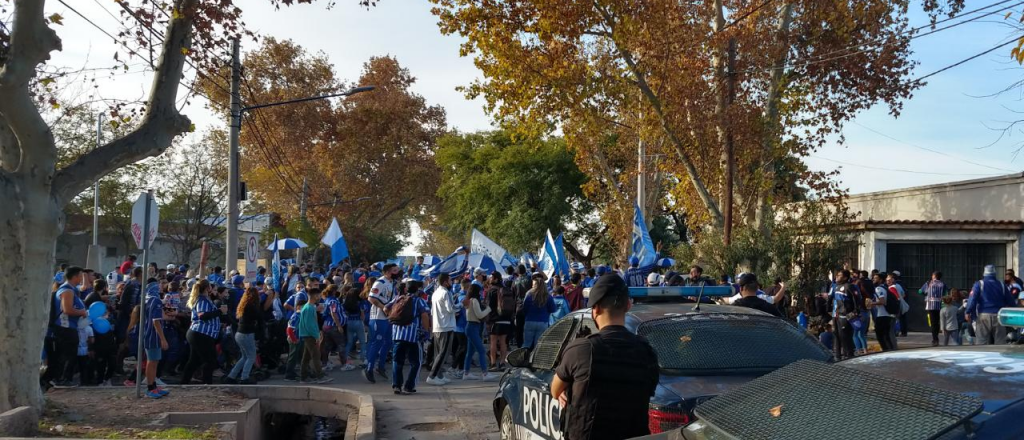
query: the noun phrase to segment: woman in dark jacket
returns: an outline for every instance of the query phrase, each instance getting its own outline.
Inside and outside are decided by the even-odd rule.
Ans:
[[[255,335],[263,319],[262,307],[260,303],[258,290],[251,285],[244,292],[239,302],[236,313],[238,323],[234,338],[241,352],[241,357],[224,379],[225,383],[255,384],[257,382],[249,376],[257,355]]]

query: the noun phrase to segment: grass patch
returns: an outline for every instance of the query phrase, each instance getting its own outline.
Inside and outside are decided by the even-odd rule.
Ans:
[[[97,439],[185,439],[216,440],[220,438],[218,430],[214,427],[202,430],[185,427],[173,427],[165,429],[148,429],[128,428],[120,429],[102,428],[84,429],[84,425],[64,425],[63,432],[57,432],[56,426],[44,421],[39,421],[39,431],[41,436],[58,436]]]

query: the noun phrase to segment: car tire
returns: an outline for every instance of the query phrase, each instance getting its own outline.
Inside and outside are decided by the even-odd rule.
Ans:
[[[509,404],[505,404],[502,410],[500,425],[500,436],[501,440],[518,440],[518,437],[515,424],[514,423],[512,411]]]

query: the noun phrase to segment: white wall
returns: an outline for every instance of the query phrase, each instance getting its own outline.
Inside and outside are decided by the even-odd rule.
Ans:
[[[1024,177],[1017,175],[1009,177],[969,181],[892,191],[854,195],[848,199],[850,210],[855,213],[860,211],[859,220],[911,220],[926,221],[949,220],[995,220],[1024,221]]]

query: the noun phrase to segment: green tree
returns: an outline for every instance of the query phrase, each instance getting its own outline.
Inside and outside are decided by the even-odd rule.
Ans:
[[[447,234],[453,236],[465,236],[473,228],[477,228],[513,252],[533,251],[537,248],[546,228],[555,231],[564,230],[575,212],[588,210],[588,204],[581,189],[587,178],[578,169],[571,154],[566,148],[564,140],[557,138],[515,139],[505,131],[449,135],[439,139],[436,161],[441,171],[441,183],[437,193],[443,203],[441,222],[448,227]]]

